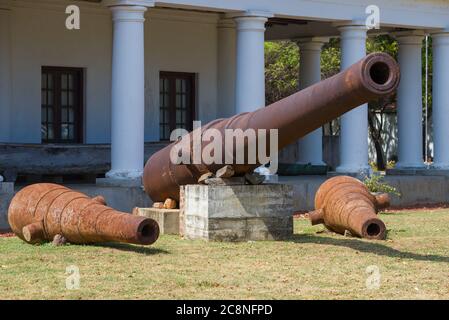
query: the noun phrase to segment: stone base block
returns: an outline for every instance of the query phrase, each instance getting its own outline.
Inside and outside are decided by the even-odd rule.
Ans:
[[[168,209],[146,208],[136,208],[133,210],[133,214],[150,218],[154,220],[158,223],[160,230],[160,234],[174,234],[178,235],[180,232],[180,228],[179,230],[180,224],[179,216],[180,210],[178,209]]]
[[[191,239],[201,239],[217,241],[283,240],[289,238],[293,233],[293,190],[292,186],[280,184],[263,184],[261,185],[242,185],[220,186],[198,185],[187,185],[181,191],[183,198],[181,202],[183,215],[184,237]]]
[[[10,202],[14,195],[14,183],[10,182],[0,182],[0,232],[9,231],[10,229],[7,216],[8,214],[8,209]]]

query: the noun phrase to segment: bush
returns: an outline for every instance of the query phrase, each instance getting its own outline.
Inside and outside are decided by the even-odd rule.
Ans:
[[[392,194],[397,196],[401,196],[401,195],[397,190],[396,188],[383,181],[383,176],[376,174],[374,174],[369,177],[366,177],[363,182],[366,185],[370,192],[376,193],[377,192],[382,192]]]

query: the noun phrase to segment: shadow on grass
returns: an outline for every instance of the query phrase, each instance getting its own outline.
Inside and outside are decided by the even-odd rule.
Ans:
[[[149,255],[160,254],[167,254],[171,253],[167,251],[162,249],[152,247],[144,246],[134,245],[123,243],[98,243],[93,246],[100,247],[116,249],[122,251],[129,252],[133,252],[141,254]]]
[[[442,262],[449,263],[449,256],[431,255],[424,255],[408,252],[403,252],[384,245],[376,242],[368,242],[353,238],[351,239],[341,239],[322,236],[318,236],[303,234],[294,234],[290,241],[303,244],[308,243],[337,246],[350,248],[358,251],[396,258],[412,259],[419,261],[423,261]]]

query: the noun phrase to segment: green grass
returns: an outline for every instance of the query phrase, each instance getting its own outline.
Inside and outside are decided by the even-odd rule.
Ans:
[[[0,299],[110,299],[114,298],[133,299],[163,299],[170,298],[197,299],[339,299],[343,298],[354,299],[449,299],[449,210],[432,210],[381,214],[389,230],[387,241],[368,241],[327,233],[322,226],[311,227],[307,220],[295,219],[295,236],[289,241],[275,242],[222,243],[183,240],[175,236],[163,236],[151,247],[123,245],[81,246],[71,245],[56,247],[50,245],[34,246],[26,244],[16,238],[0,238]],[[71,265],[79,266],[81,279],[80,290],[66,290],[66,267]],[[372,265],[378,266],[381,276],[380,289],[367,289],[366,280],[370,275],[365,270]]]

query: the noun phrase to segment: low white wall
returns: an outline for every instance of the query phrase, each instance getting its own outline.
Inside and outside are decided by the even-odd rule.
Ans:
[[[12,86],[11,143],[41,143],[41,66],[54,66],[80,67],[85,69],[84,143],[110,143],[110,95],[112,44],[112,23],[110,10],[100,5],[84,4],[80,2],[81,14],[81,29],[70,31],[65,28],[66,15],[64,1],[59,4],[40,4],[35,1],[21,1],[13,5],[11,17],[12,41]],[[161,9],[149,9],[145,26],[146,90],[145,141],[159,141],[159,71],[172,71],[197,73],[197,117],[206,122],[216,117],[217,95],[217,18],[215,14],[186,13]]]
[[[449,178],[444,176],[414,176],[386,175],[385,182],[396,188],[401,196],[393,195],[390,196],[391,205],[397,207],[405,207],[417,205],[421,205],[449,203]],[[279,183],[293,185],[294,203],[294,210],[299,211],[308,211],[314,209],[314,201],[315,195],[320,185],[326,181],[329,177],[325,176],[279,176]]]

